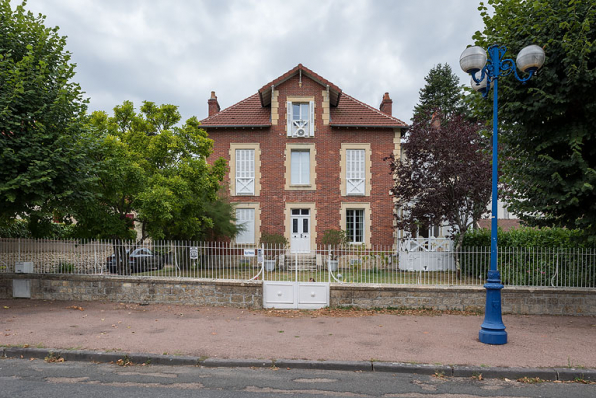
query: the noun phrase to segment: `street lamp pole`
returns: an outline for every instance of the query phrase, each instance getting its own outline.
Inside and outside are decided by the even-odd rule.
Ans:
[[[498,246],[497,236],[498,224],[497,220],[498,202],[498,81],[500,77],[508,76],[513,71],[517,80],[523,83],[529,80],[544,63],[545,55],[543,49],[535,45],[527,46],[517,56],[517,67],[524,72],[529,73],[527,77],[522,78],[517,75],[516,64],[512,59],[505,59],[504,56],[507,50],[504,46],[493,45],[488,48],[488,61],[485,49],[477,46],[469,47],[460,56],[460,65],[465,72],[470,74],[472,78],[472,87],[487,97],[492,84],[493,92],[493,125],[492,190],[491,239],[491,254],[487,282],[484,286],[486,291],[485,318],[479,333],[479,340],[486,344],[501,345],[507,343],[507,333],[502,319],[501,300],[501,290],[503,286],[497,266]],[[477,72],[481,73],[477,79]]]

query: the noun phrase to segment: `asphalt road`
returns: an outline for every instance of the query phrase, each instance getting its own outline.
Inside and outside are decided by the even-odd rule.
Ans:
[[[593,398],[596,392],[596,384],[542,382],[538,383],[523,383],[513,380],[460,378],[450,378],[435,376],[370,372],[358,372],[264,368],[208,368],[185,366],[119,366],[115,364],[99,364],[75,362],[49,363],[42,360],[16,359],[0,359],[0,398],[28,397],[58,398],[71,397],[100,398],[111,397],[143,398],[160,397],[276,397],[280,396],[299,397],[373,397],[412,398],[435,397],[449,398],[498,397],[556,397]]]

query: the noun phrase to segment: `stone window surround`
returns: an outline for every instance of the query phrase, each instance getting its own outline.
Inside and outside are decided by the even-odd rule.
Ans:
[[[247,246],[253,246],[259,243],[261,236],[261,216],[260,203],[256,202],[235,202],[234,204],[236,209],[255,209],[254,229],[255,233],[254,239],[254,243],[249,243],[243,244],[239,243],[235,243],[235,245],[240,247]]]
[[[289,102],[294,103],[292,102],[308,103],[312,101],[314,109],[313,108],[314,116],[315,121],[316,119],[316,102],[314,96],[288,96],[286,99],[286,104]],[[288,122],[287,117],[288,119],[287,105],[286,108],[286,120],[285,124],[286,136],[288,133]],[[313,136],[305,138],[312,138],[316,135],[316,123],[314,123],[312,127],[313,131]],[[294,137],[288,136],[290,138],[299,139]],[[305,139],[301,137],[300,137],[300,139]]]
[[[372,215],[371,210],[370,203],[366,202],[342,202],[340,212],[340,228],[345,231],[347,226],[347,221],[346,210],[364,210],[364,244],[366,248],[371,249],[371,235]]]
[[[340,160],[341,170],[341,196],[370,196],[372,183],[371,160],[371,143],[342,143],[341,146]],[[347,195],[346,189],[347,181],[346,174],[347,176],[347,160],[346,151],[349,149],[356,149],[365,150],[365,191],[364,195]]]
[[[285,158],[285,190],[316,190],[316,149],[314,143],[305,143],[294,142],[290,143],[286,143]],[[310,184],[306,185],[291,185],[291,150],[301,150],[310,152],[309,161],[310,159]]]
[[[260,157],[261,153],[259,143],[231,143],[229,152],[230,158],[229,166],[230,172],[230,196],[260,196],[261,184],[261,175],[260,171],[261,165]],[[254,195],[236,195],[236,149],[253,149],[255,152],[255,170]]]

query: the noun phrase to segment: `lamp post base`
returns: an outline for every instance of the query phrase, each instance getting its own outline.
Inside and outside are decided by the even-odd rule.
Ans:
[[[502,345],[507,343],[507,333],[502,320],[501,301],[501,290],[503,286],[500,281],[500,275],[499,271],[491,271],[488,272],[488,278],[487,282],[484,286],[487,291],[485,314],[485,318],[479,333],[479,339],[482,343],[494,345]]]

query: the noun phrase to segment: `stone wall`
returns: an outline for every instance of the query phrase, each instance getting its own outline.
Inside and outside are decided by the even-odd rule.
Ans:
[[[388,307],[422,308],[466,310],[484,312],[486,293],[485,287],[453,287],[417,286],[408,287],[400,286],[368,286],[332,285],[330,293],[330,306],[351,306],[363,308]],[[559,315],[596,315],[596,289],[582,288],[547,288],[507,287],[502,290],[502,310],[504,314]]]
[[[9,279],[31,279],[31,298],[47,300],[68,300],[87,301],[104,300],[120,302],[149,303],[166,303],[211,306],[226,306],[242,308],[261,308],[263,300],[262,295],[262,286],[261,282],[211,281],[185,279],[155,278],[127,278],[106,276],[75,275],[6,274],[0,276],[0,298],[12,298],[12,283]]]
[[[17,274],[0,274],[0,299],[12,299],[12,279],[31,279],[31,299],[88,301],[101,300],[142,303],[169,303],[210,306],[228,306],[242,308],[262,308],[263,294],[261,282],[244,282],[220,280],[202,280],[159,278],[142,278],[94,275],[63,275]],[[390,286],[374,285],[350,285],[330,284],[330,306],[335,307],[385,308],[389,307],[469,310],[484,312],[486,293],[483,287]],[[582,288],[541,288],[507,287],[502,290],[502,303],[503,313],[539,315],[543,314],[564,315],[596,315],[596,289]]]

